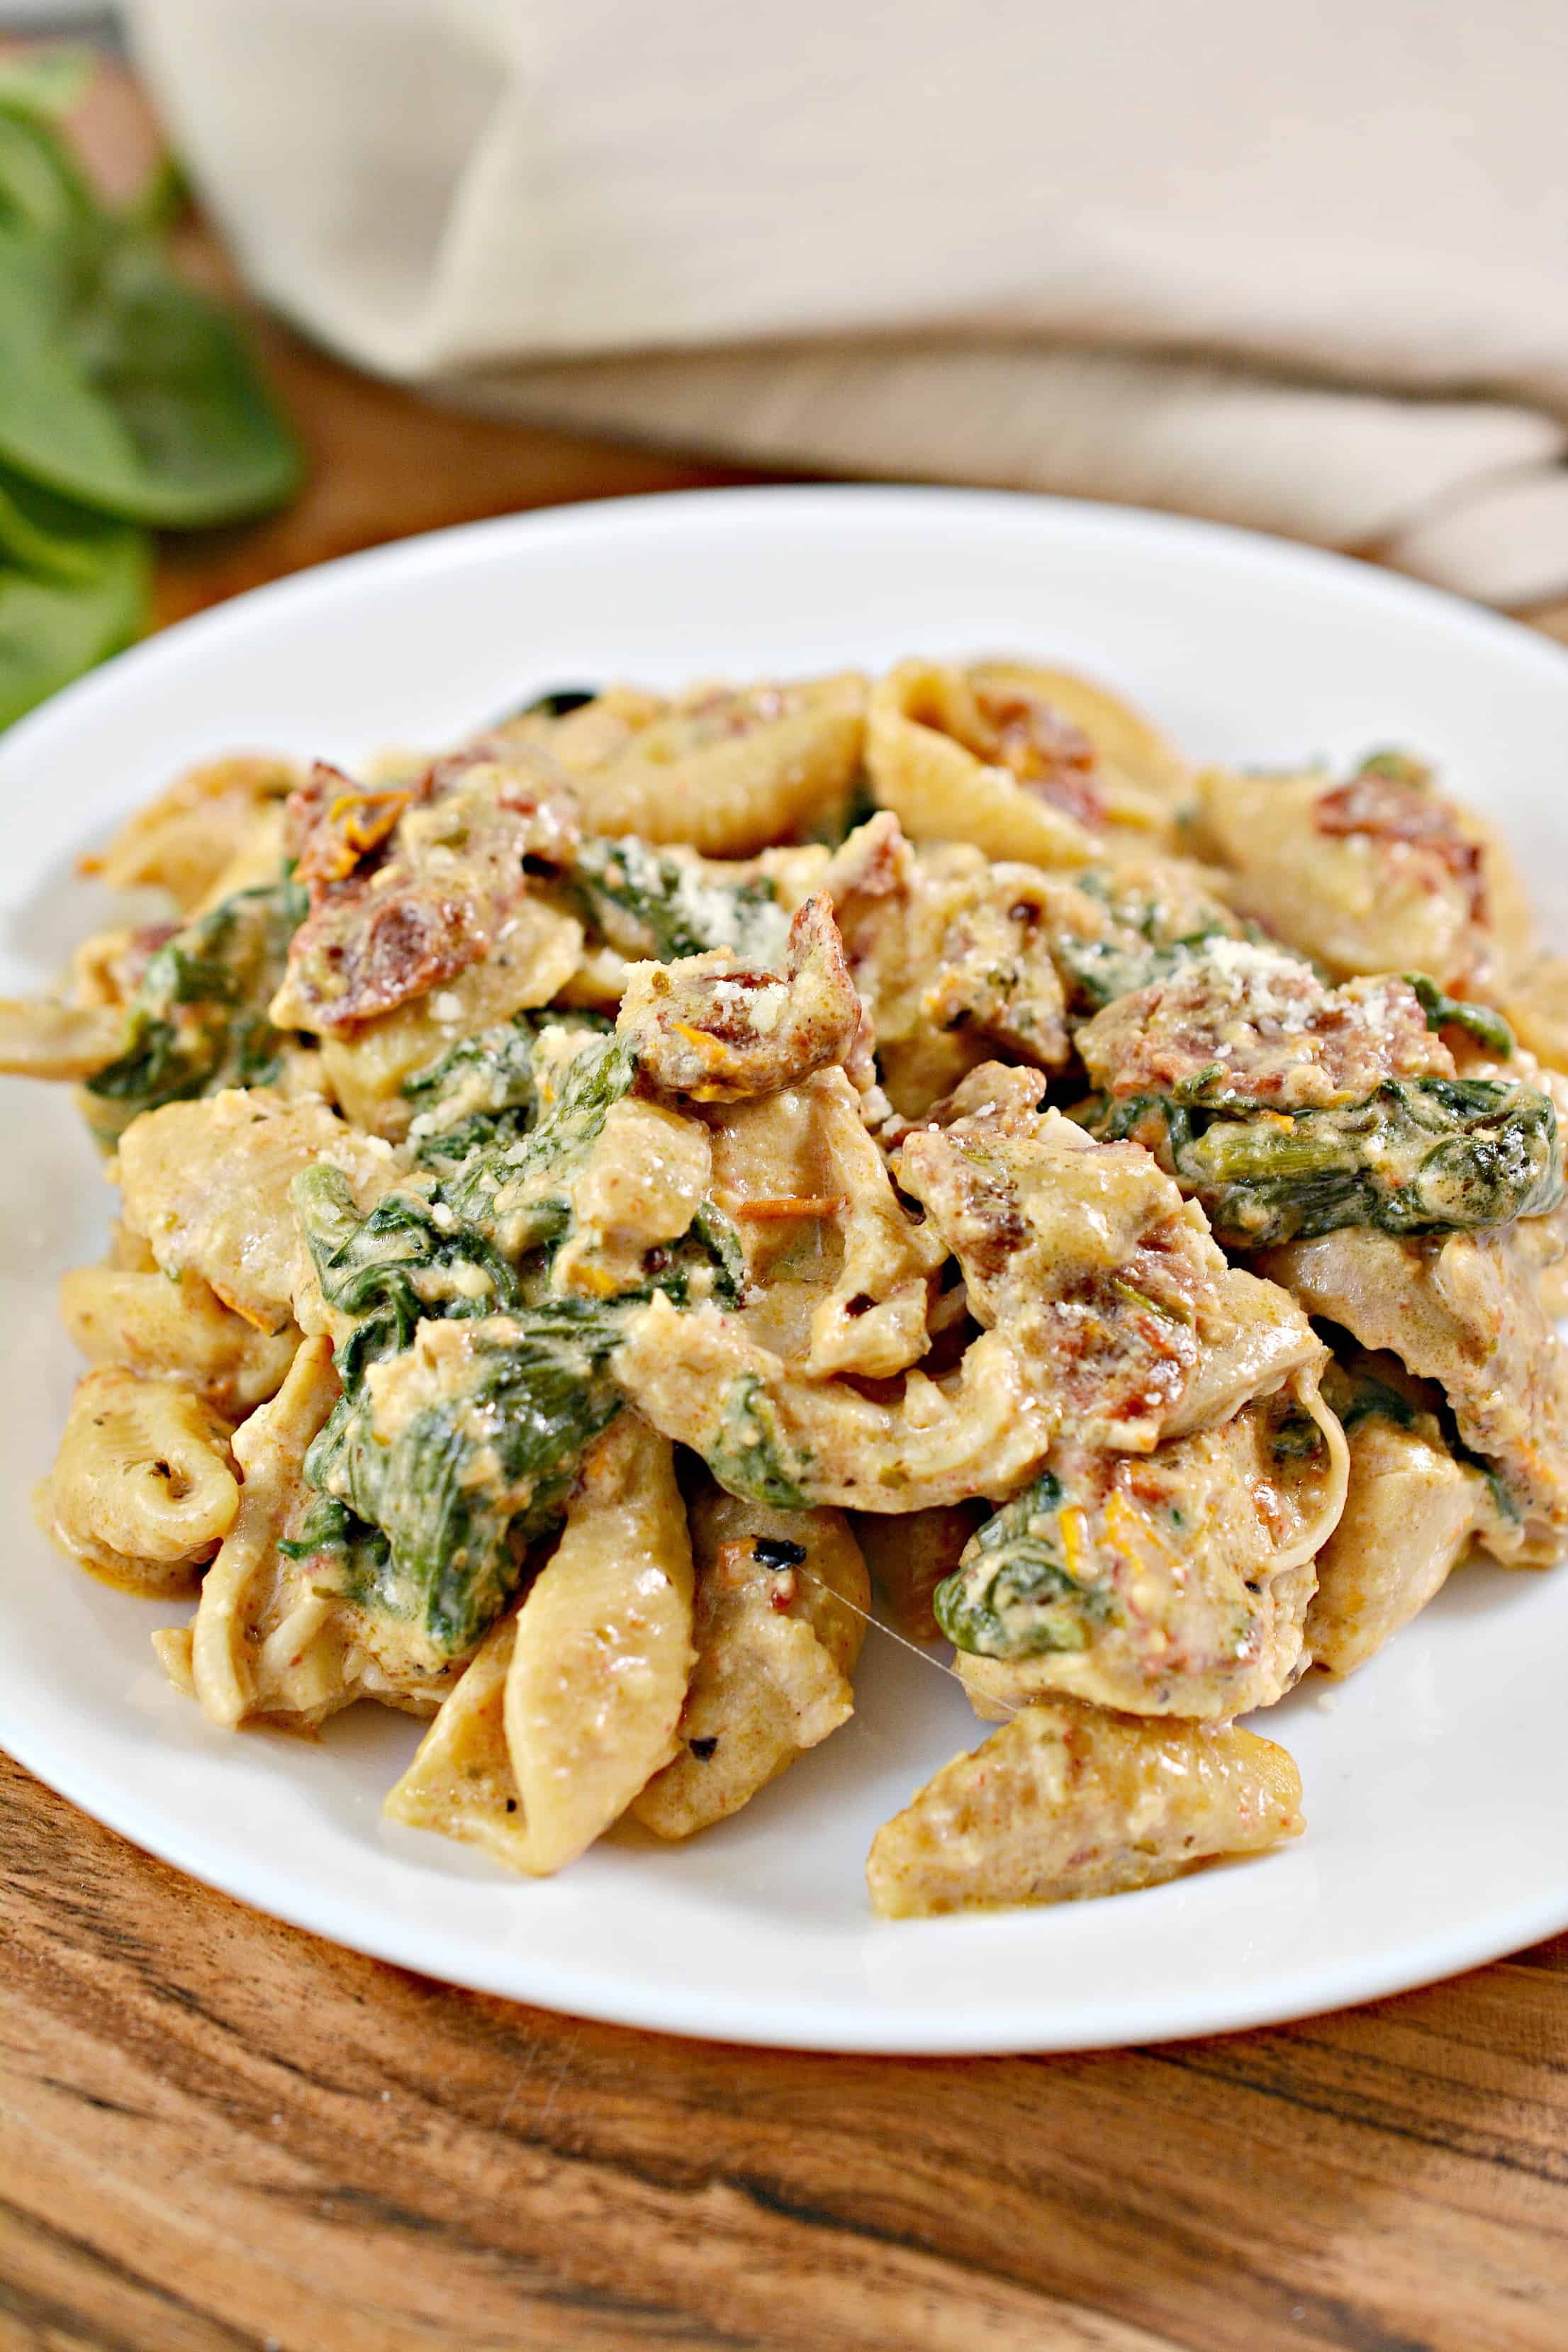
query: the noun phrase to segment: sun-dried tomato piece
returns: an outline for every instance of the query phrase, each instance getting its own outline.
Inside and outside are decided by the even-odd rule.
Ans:
[[[973,688],[975,702],[994,741],[987,748],[990,757],[1011,771],[1031,793],[1091,828],[1104,824],[1107,806],[1097,780],[1098,754],[1089,735],[1039,698],[1019,688],[977,681]]]
[[[1411,782],[1373,772],[1363,772],[1343,784],[1326,791],[1314,802],[1313,817],[1317,831],[1331,836],[1359,835],[1426,852],[1465,887],[1474,921],[1485,919],[1485,886],[1480,846],[1464,835],[1449,804]]]

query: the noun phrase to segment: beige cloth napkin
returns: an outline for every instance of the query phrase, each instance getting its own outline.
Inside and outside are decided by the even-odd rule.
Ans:
[[[768,463],[1078,492],[1180,509],[1381,553],[1423,576],[1507,604],[1568,591],[1568,172],[1563,171],[1568,18],[1560,0],[130,0],[133,45],[178,142],[258,289],[326,342],[365,366],[540,421],[662,440]]]

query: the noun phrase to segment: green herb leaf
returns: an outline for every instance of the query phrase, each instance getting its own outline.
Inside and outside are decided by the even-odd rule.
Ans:
[[[169,265],[163,237],[184,197],[177,165],[160,164],[138,201],[119,214],[103,205],[58,128],[97,68],[90,52],[58,48],[0,59],[0,726],[132,637],[146,605],[149,549],[132,525],[188,527],[237,519],[280,503],[300,480],[300,453],[256,374],[237,326],[220,306],[180,278]]]
[[[755,1374],[745,1374],[731,1383],[724,1396],[720,1437],[705,1458],[715,1477],[730,1493],[784,1509],[808,1507],[806,1487],[814,1466],[810,1456],[795,1450],[779,1425],[776,1411]]]
[[[68,505],[0,468],[0,727],[5,726],[86,669],[130,642],[141,623],[150,573],[150,550],[142,531]]]
[[[172,1101],[206,1095],[226,1087],[265,1087],[275,1077],[287,1037],[272,1026],[267,1010],[282,979],[289,940],[305,910],[305,892],[289,879],[234,894],[174,933],[152,953],[127,1012],[122,1054],[88,1082],[95,1134],[109,1146],[141,1112]]]
[[[570,884],[594,937],[607,937],[622,950],[668,962],[719,946],[731,947],[747,961],[769,961],[783,955],[788,927],[773,881],[764,877],[727,881],[633,836],[616,839],[591,837],[583,842],[571,866]]]
[[[1280,1115],[1244,1105],[1194,1106],[1158,1095],[1113,1101],[1102,1095],[1079,1107],[1074,1116],[1100,1139],[1142,1140],[1174,1175],[1184,1194],[1200,1201],[1221,1244],[1231,1249],[1262,1248],[1358,1224],[1401,1235],[1477,1230],[1551,1212],[1564,1196],[1563,1151],[1553,1103],[1545,1092],[1507,1080],[1421,1077],[1384,1083],[1361,1103]]]
[[[973,1654],[1013,1658],[1087,1649],[1096,1630],[1114,1614],[1111,1593],[1082,1583],[1068,1570],[1058,1524],[1065,1494],[1058,1476],[1047,1470],[1025,1491],[986,1520],[966,1545],[957,1570],[936,1588],[932,1605],[939,1623],[957,1648]]]
[[[437,1204],[417,1192],[389,1193],[362,1220],[342,1173],[321,1161],[296,1178],[292,1195],[326,1301],[354,1326],[334,1349],[344,1393],[306,1455],[305,1476],[322,1496],[299,1541],[351,1555],[353,1596],[369,1607],[417,1624],[443,1655],[461,1655],[474,1644],[516,1590],[525,1543],[549,1523],[568,1490],[583,1449],[619,1410],[620,1397],[605,1367],[623,1320],[613,1306],[550,1298],[521,1304],[514,1272],[475,1228],[437,1214]],[[475,1318],[473,1361],[468,1378],[408,1415],[389,1443],[375,1433],[367,1370],[406,1350],[422,1319]],[[454,1270],[480,1273],[481,1284],[451,1282]],[[381,1548],[362,1539],[365,1529],[379,1531]]]
[[[73,156],[46,121],[29,112],[11,110],[0,94],[0,223],[52,236],[66,234],[92,218],[96,207],[91,191]]]
[[[471,1649],[516,1591],[526,1543],[547,1527],[565,1498],[584,1449],[620,1410],[621,1398],[604,1365],[620,1333],[617,1319],[584,1302],[555,1301],[478,1328],[474,1377],[458,1392],[424,1405],[387,1444],[371,1428],[368,1391],[344,1397],[306,1455],[306,1478],[384,1535],[387,1550],[366,1602],[418,1624],[442,1655],[459,1656]]]
[[[9,226],[0,230],[0,343],[6,354],[0,378],[0,457],[33,480],[105,512],[145,523],[187,527],[237,519],[274,506],[292,493],[301,475],[300,454],[256,374],[235,324],[216,303],[173,276],[157,245],[105,217],[66,235],[45,236]]]
[[[508,713],[499,724],[530,716],[560,718],[586,706],[598,698],[600,689],[593,688],[568,687],[543,690]]]
[[[1427,1030],[1436,1032],[1451,1025],[1464,1029],[1479,1042],[1506,1059],[1515,1051],[1515,1040],[1510,1024],[1491,1008],[1449,997],[1428,975],[1412,972],[1404,975],[1417,997],[1426,1016]]]
[[[0,109],[52,122],[62,119],[74,110],[97,75],[100,62],[94,51],[83,45],[63,45],[26,47],[0,57]]]

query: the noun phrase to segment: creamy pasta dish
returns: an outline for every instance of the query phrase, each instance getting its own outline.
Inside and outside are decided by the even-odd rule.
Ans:
[[[38,1509],[53,1540],[100,1579],[195,1608],[154,1638],[165,1673],[215,1726],[310,1732],[355,1701],[405,1710],[427,1727],[386,1811],[535,1875],[564,1866],[625,1816],[672,1842],[724,1820],[848,1718],[868,1623],[950,1652],[987,1735],[936,1774],[873,1841],[869,1900],[886,1916],[1109,1895],[1300,1834],[1301,1781],[1284,1748],[1237,1722],[1276,1704],[1310,1667],[1347,1675],[1414,1618],[1468,1556],[1546,1568],[1568,1548],[1568,1361],[1552,1329],[1568,1236],[1560,1120],[1568,1094],[1568,964],[1539,950],[1503,847],[1415,756],[1375,751],[1345,773],[1196,771],[1126,705],[1073,674],[994,658],[761,686],[557,692],[438,757],[386,754],[362,775],[246,754],[184,774],[89,864],[113,887],[161,887],[168,919],[94,936],[56,999],[0,1006],[0,1067],[72,1083],[121,1196],[104,1261],[64,1276],[62,1316],[87,1362]]]

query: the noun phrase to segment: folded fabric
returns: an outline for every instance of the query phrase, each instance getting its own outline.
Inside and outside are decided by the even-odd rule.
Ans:
[[[174,135],[257,288],[324,341],[367,367],[535,419],[816,469],[922,476],[1082,493],[1181,509],[1379,553],[1426,577],[1506,604],[1568,591],[1568,177],[1558,172],[1568,18],[1554,0],[1316,0],[1311,11],[1258,8],[1256,0],[805,0],[724,8],[699,0],[131,0],[133,43]]]

